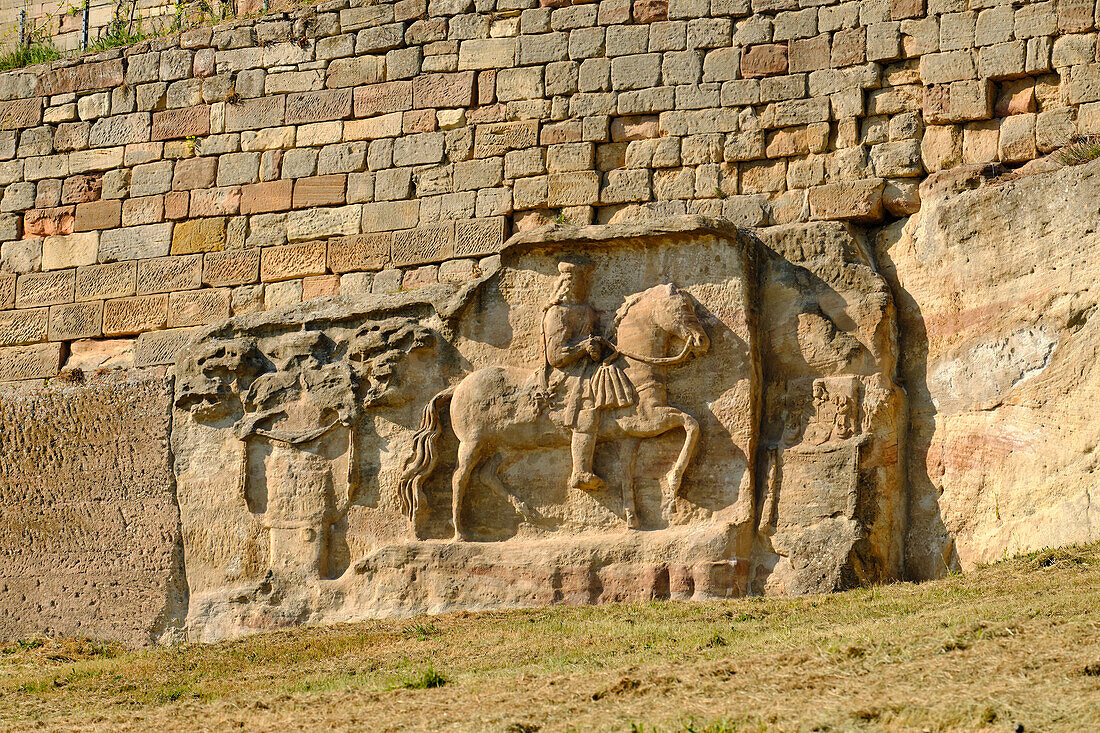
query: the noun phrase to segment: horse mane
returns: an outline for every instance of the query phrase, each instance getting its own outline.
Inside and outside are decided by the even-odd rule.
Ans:
[[[613,340],[617,334],[617,330],[620,324],[635,305],[648,297],[652,295],[656,295],[655,291],[662,289],[666,289],[669,295],[675,292],[675,286],[670,283],[666,283],[653,286],[646,290],[627,296],[623,303],[617,310],[611,326],[608,338]]]

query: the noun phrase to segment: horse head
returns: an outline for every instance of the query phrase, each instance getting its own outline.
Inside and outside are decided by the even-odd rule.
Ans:
[[[630,340],[625,334],[635,331],[629,327],[632,319],[645,318],[660,330],[683,341],[684,346],[679,358],[672,359],[662,354],[647,354],[651,357],[665,357],[657,360],[667,364],[680,363],[691,356],[702,356],[709,350],[710,340],[696,312],[696,303],[690,294],[669,283],[658,285],[629,297],[616,315],[614,329],[618,338]],[[644,353],[643,345],[626,343],[620,339],[618,346],[625,355],[631,352]],[[658,363],[648,358],[649,363]]]
[[[708,352],[710,340],[697,314],[695,300],[691,295],[668,282],[651,290],[656,297],[652,311],[655,322],[660,328],[682,340],[691,356],[701,356]]]

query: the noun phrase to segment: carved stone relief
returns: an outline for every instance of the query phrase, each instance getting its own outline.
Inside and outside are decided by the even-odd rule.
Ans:
[[[654,598],[706,598],[757,592],[803,592],[865,580],[865,567],[879,562],[878,580],[889,576],[889,553],[862,547],[894,532],[867,508],[901,486],[885,455],[898,446],[881,405],[901,399],[880,366],[893,347],[888,298],[836,236],[826,241],[815,264],[723,224],[691,217],[638,227],[552,228],[513,237],[495,265],[464,286],[440,284],[393,296],[319,299],[284,311],[238,317],[205,333],[177,363],[173,447],[190,594],[187,628],[194,638],[210,640],[275,626],[453,609]]]

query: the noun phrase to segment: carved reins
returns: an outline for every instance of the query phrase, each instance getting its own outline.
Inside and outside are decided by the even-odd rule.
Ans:
[[[658,366],[674,365],[686,360],[691,348],[691,340],[687,339],[681,352],[677,355],[673,357],[650,357],[637,355],[624,351],[614,344],[608,344],[613,348],[613,353],[604,359],[604,363],[608,363],[621,356],[649,365]]]

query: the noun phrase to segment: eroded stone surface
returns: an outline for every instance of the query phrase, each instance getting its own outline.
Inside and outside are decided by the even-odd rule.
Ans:
[[[919,214],[882,232],[877,241],[877,257],[897,292],[902,346],[901,372],[910,395],[908,574],[921,579],[1034,549],[1100,538],[1100,520],[1089,508],[1095,499],[1095,446],[1100,436],[1094,405],[1100,382],[1095,355],[1098,345],[1095,280],[1097,235],[1093,213],[1100,207],[1096,186],[1100,164],[1094,163],[985,185],[979,168],[945,173],[925,185],[925,202]]]

